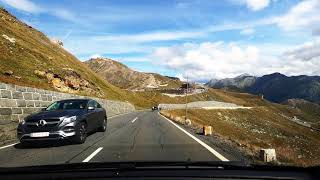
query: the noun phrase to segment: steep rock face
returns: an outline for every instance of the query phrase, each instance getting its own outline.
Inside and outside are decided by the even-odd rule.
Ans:
[[[83,62],[91,69],[98,74],[103,78],[114,85],[124,89],[135,90],[140,90],[157,88],[170,87],[179,87],[181,82],[177,79],[169,78],[158,74],[150,73],[146,73],[135,71],[120,63],[111,59],[105,58],[96,58]]]
[[[217,79],[213,79],[209,81],[206,85],[210,86],[211,87],[220,88],[229,87],[233,87],[241,89],[244,89],[251,86],[251,85],[255,83],[256,77],[245,74],[243,75],[241,75],[234,78],[227,78],[219,80]]]

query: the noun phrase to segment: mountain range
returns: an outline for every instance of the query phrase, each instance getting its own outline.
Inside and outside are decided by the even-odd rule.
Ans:
[[[246,74],[238,76],[234,78],[228,78],[219,80],[215,79],[210,80],[206,85],[215,88],[224,88],[242,91],[254,94],[262,94],[267,99],[274,102],[282,102],[289,99],[303,99],[319,103],[320,101],[320,76],[308,76],[304,75],[296,76],[287,76],[280,73],[274,73],[259,77],[253,76]]]

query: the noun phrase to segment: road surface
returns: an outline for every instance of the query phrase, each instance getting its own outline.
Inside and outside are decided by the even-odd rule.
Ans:
[[[108,124],[107,131],[95,133],[89,136],[84,144],[73,144],[66,142],[51,143],[39,146],[24,148],[19,144],[0,149],[0,167],[8,167],[38,165],[87,162],[142,161],[185,161],[189,160],[194,161],[216,161],[227,160],[234,161],[238,160],[230,154],[222,152],[218,152],[215,147],[209,146],[199,139],[199,135],[192,135],[174,123],[163,117],[156,112],[148,111],[140,111],[114,117],[108,119]]]

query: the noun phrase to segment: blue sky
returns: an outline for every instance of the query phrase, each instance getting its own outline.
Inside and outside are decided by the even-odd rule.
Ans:
[[[223,0],[219,1],[207,0],[143,0],[139,1],[125,0],[92,0],[88,1],[70,0],[51,1],[47,0],[0,0],[1,5],[23,21],[43,32],[51,38],[61,39],[64,43],[64,47],[81,60],[86,60],[92,57],[106,57],[118,60],[139,71],[156,72],[167,75],[183,78],[187,76],[196,81],[205,81],[212,78],[223,78],[236,76],[245,73],[256,75],[261,75],[274,72],[279,72],[289,75],[305,74],[312,75],[320,75],[319,53],[320,17],[320,0]]]

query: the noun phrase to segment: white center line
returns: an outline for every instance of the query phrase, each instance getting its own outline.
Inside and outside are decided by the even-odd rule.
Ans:
[[[85,159],[81,162],[88,162],[97,154],[103,149],[103,147],[99,147],[98,149],[91,154]]]
[[[14,143],[12,144],[0,147],[0,149],[2,149],[13,146],[19,143]]]
[[[173,122],[169,119],[165,117],[158,112],[158,114],[167,120],[176,127],[186,134],[200,144],[204,147],[210,152],[222,161],[229,161],[228,159],[223,156],[215,150],[205,143],[188,132],[175,123]]]
[[[137,117],[135,118],[131,121],[133,123],[139,118]]]

